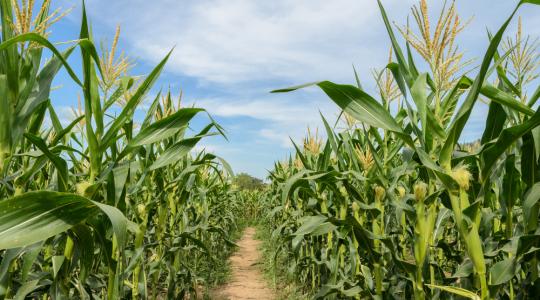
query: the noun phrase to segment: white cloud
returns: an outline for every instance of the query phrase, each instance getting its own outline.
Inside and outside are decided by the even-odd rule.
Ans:
[[[199,100],[194,102],[195,106],[206,108],[211,115],[225,117],[248,117],[256,119],[288,124],[307,124],[320,121],[320,117],[318,109],[329,111],[335,111],[336,107],[327,99],[321,95],[317,96],[319,101],[304,100],[296,98],[297,102],[290,102],[291,95],[288,96],[281,96],[267,97],[262,100],[251,100],[247,99],[239,100],[228,100],[224,98],[215,98]],[[188,107],[192,103],[187,102]]]
[[[253,137],[252,142],[274,145],[283,148],[292,149],[291,138],[296,142],[300,140],[305,135],[307,127],[317,128],[324,130],[320,113],[332,122],[339,113],[339,108],[328,99],[319,89],[316,93],[307,93],[308,97],[300,95],[290,94],[281,95],[272,94],[256,100],[243,99],[229,100],[225,98],[214,98],[204,99],[193,102],[187,101],[189,107],[192,103],[197,107],[205,107],[212,116],[227,118],[236,118],[237,124],[232,128],[226,128],[238,132],[244,132]],[[256,120],[257,125],[253,126],[252,122],[242,122],[239,118],[248,118]]]
[[[280,147],[287,148],[291,147],[291,141],[289,137],[285,135],[280,131],[273,129],[268,128],[264,128],[259,131],[259,135],[267,141],[277,143]]]
[[[270,79],[295,80],[334,78],[349,78],[351,64],[358,61],[364,68],[373,67],[373,61],[384,62],[386,52],[379,47],[386,47],[386,40],[381,40],[379,34],[385,30],[380,25],[380,17],[376,1],[340,0],[333,1],[317,0],[290,1],[286,0],[264,1],[232,0],[197,1],[142,1],[124,0],[112,1],[97,0],[87,4],[92,17],[113,27],[115,23],[123,24],[123,36],[134,49],[128,52],[143,57],[150,57],[155,61],[159,60],[175,45],[175,49],[168,65],[168,70],[197,78],[204,82],[232,83]],[[396,11],[409,6],[410,1],[387,1],[387,6]]]

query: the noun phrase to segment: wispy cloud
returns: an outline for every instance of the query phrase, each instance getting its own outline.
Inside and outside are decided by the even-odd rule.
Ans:
[[[287,148],[291,147],[291,141],[289,137],[284,135],[281,131],[278,131],[274,129],[268,128],[264,128],[259,131],[260,136],[265,140],[271,142],[275,142],[282,147]]]
[[[225,84],[262,80],[294,80],[330,78],[341,79],[349,75],[351,63],[355,62],[367,68],[376,60],[381,61],[386,55],[377,48],[386,44],[376,42],[379,38],[380,28],[376,28],[380,19],[376,1],[338,0],[334,1],[314,0],[289,1],[285,0],[267,1],[229,0],[201,1],[161,1],[157,2],[120,0],[116,1],[95,1],[88,4],[93,17],[112,26],[116,23],[124,24],[124,37],[135,50],[130,52],[156,60],[164,55],[175,45],[175,49],[168,67],[170,71],[194,77],[206,82],[215,82]],[[388,1],[393,10],[404,10],[412,1]]]
[[[252,99],[240,99],[229,100],[222,98],[205,99],[194,101],[193,104],[199,107],[205,107],[213,116],[230,117],[247,117],[256,119],[289,124],[307,124],[317,122],[321,118],[317,109],[321,109],[327,112],[333,112],[338,109],[322,95],[318,95],[316,100],[308,100],[304,99],[292,102],[283,96],[269,96],[262,100]],[[191,102],[187,102],[188,107]]]

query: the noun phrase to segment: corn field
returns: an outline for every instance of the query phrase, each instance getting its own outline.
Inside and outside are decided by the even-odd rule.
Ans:
[[[209,136],[226,137],[225,131],[204,108],[184,107],[172,91],[156,92],[156,83],[173,50],[144,77],[130,75],[132,60],[117,51],[119,27],[110,48],[96,46],[83,4],[79,36],[61,51],[48,38],[50,27],[68,13],[50,9],[50,0],[43,1],[36,12],[34,0],[0,0],[1,17],[0,62],[0,299],[201,299],[205,289],[218,283],[228,257],[236,248],[235,240],[245,223],[254,222],[268,235],[266,254],[274,269],[287,274],[286,284],[298,286],[305,299],[535,299],[540,291],[539,264],[540,252],[540,125],[539,44],[525,35],[517,13],[521,9],[539,10],[540,0],[521,0],[497,32],[488,33],[489,43],[478,67],[465,59],[456,41],[469,22],[460,18],[454,3],[446,4],[433,23],[426,0],[413,7],[411,20],[404,26],[393,24],[380,1],[378,3],[391,46],[386,67],[372,73],[377,89],[373,94],[362,87],[360,74],[354,71],[355,86],[324,81],[272,91],[278,95],[311,86],[319,87],[342,111],[335,125],[321,115],[325,134],[310,130],[288,159],[276,162],[264,190],[241,191],[234,185],[232,167],[222,158],[196,147]],[[62,69],[78,87],[82,96],[69,124],[63,124],[51,101],[52,83]],[[467,143],[460,139],[478,102],[489,105],[484,131],[479,140]],[[149,102],[144,118],[139,122],[134,113]],[[509,36],[506,30],[513,22],[518,24],[517,35]],[[204,118],[207,125],[193,129],[194,118]],[[76,55],[81,62],[79,70],[67,61]]]
[[[380,2],[380,10],[392,46],[388,63],[382,71],[373,72],[379,92],[375,95],[367,94],[356,75],[357,86],[337,84],[327,81],[273,91],[287,92],[313,85],[321,89],[342,111],[343,129],[333,126],[323,118],[327,139],[322,139],[310,132],[291,158],[276,164],[270,176],[272,183],[264,198],[266,210],[265,226],[272,231],[273,252],[276,264],[285,264],[284,271],[293,275],[294,281],[315,298],[326,299],[354,298],[359,299],[537,299],[539,283],[538,254],[540,239],[538,226],[540,191],[539,157],[540,151],[540,113],[537,102],[540,97],[540,86],[534,86],[539,57],[538,48],[523,35],[520,21],[516,38],[505,38],[505,31],[519,8],[540,3],[536,1],[521,1],[498,31],[490,36],[489,46],[473,79],[460,72],[470,63],[463,60],[455,42],[465,23],[461,21],[453,4],[444,9],[431,29],[426,0],[413,8],[413,23],[395,30]],[[490,105],[483,134],[478,142],[461,144],[460,137],[478,100]],[[417,65],[428,66],[426,71],[418,70]],[[398,41],[401,36],[405,41],[403,48]]]
[[[150,91],[168,59],[169,54],[143,79],[128,76],[128,60],[123,55],[114,56],[118,33],[111,49],[98,55],[84,11],[82,16],[80,34],[74,45],[61,53],[47,38],[47,29],[63,14],[57,11],[49,12],[50,1],[45,1],[36,16],[32,18],[33,1],[1,0],[2,37],[0,47],[0,243],[0,264],[0,299],[179,299],[196,296],[201,287],[216,279],[205,275],[223,263],[234,246],[231,235],[238,230],[244,196],[235,191],[230,184],[231,170],[226,162],[212,154],[194,152],[194,147],[207,136],[224,134],[223,129],[208,116],[208,124],[194,134],[189,134],[188,127],[194,116],[207,114],[203,108],[184,107],[168,93],[154,95],[142,124],[134,122],[134,114]],[[66,127],[62,125],[49,97],[53,78],[64,67],[83,94],[79,109],[74,109],[75,117]],[[73,70],[66,60],[72,55],[81,55],[81,70]],[[52,56],[42,64],[44,51],[52,51]]]

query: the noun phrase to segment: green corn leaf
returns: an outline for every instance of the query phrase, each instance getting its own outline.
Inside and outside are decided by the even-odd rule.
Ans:
[[[373,98],[358,88],[350,85],[341,85],[326,81],[316,83],[312,83],[273,91],[274,92],[287,92],[314,85],[319,86],[341,109],[349,114],[357,120],[372,126],[394,132],[410,146],[415,147],[411,137],[404,132],[400,126],[385,108]]]
[[[520,3],[520,5],[526,3],[540,5],[540,0],[522,0]]]
[[[43,123],[47,110],[47,105],[51,102],[47,101],[41,103],[35,110],[28,123],[28,125],[27,132],[31,134],[35,135],[39,134],[40,129],[43,125]]]
[[[529,189],[525,195],[522,208],[524,215],[524,219],[527,231],[530,232],[536,230],[538,221],[539,206],[540,196],[540,182],[538,182]]]
[[[361,83],[357,72],[355,67],[354,66],[353,64],[353,70],[357,86],[359,89],[363,89]]]
[[[506,283],[514,277],[516,270],[516,261],[512,258],[508,258],[498,262],[493,265],[490,269],[490,279],[491,277],[490,285],[498,285]]]
[[[90,181],[93,181],[101,171],[102,155],[104,151],[100,151],[99,146],[98,135],[95,131],[103,130],[103,113],[101,110],[99,102],[100,101],[97,78],[95,71],[94,61],[92,59],[92,52],[86,47],[81,47],[82,65],[83,78],[84,82],[83,87],[85,118],[85,126],[86,138],[88,145],[90,160]],[[90,38],[85,5],[83,1],[82,20],[79,38],[82,40],[90,39]],[[97,130],[93,127],[94,120],[96,120]],[[94,118],[94,113],[98,116]]]
[[[540,84],[533,94],[529,100],[526,106],[533,107],[540,98]]]
[[[339,149],[339,148],[335,134],[333,130],[330,126],[327,121],[322,114],[323,113],[320,113],[321,117],[322,120],[326,130],[328,141],[329,141],[332,148],[335,153],[338,153]],[[337,159],[342,159],[342,157],[341,156],[337,156]]]
[[[442,139],[446,138],[446,133],[439,120],[437,119],[432,111],[428,109],[426,112],[427,118],[427,135],[432,135]]]
[[[487,178],[493,167],[502,154],[518,139],[540,125],[540,108],[533,117],[521,124],[510,127],[503,130],[502,131],[495,143],[491,144],[482,151],[481,158],[483,162],[483,166],[481,172],[483,178]]]
[[[111,223],[118,245],[119,249],[123,250],[125,246],[127,239],[127,235],[128,225],[131,225],[132,228],[133,224],[127,220],[120,210],[115,207],[94,201],[90,201],[94,206],[100,209],[102,213],[106,215]],[[137,230],[136,226],[133,228]]]
[[[49,115],[51,119],[52,126],[55,132],[58,133],[63,129],[60,120],[57,115],[56,111],[50,102],[50,100],[47,104]],[[38,133],[33,133],[36,134]]]
[[[157,95],[152,102],[152,103],[148,109],[146,115],[142,124],[141,123],[141,128],[143,129],[150,125],[153,118],[154,118],[155,114],[160,102],[161,96],[161,90]]]
[[[145,128],[136,136],[132,139],[128,145],[128,147],[135,147],[149,144],[157,142],[177,134],[182,129],[187,128],[189,122],[194,116],[200,112],[205,111],[204,109],[196,108],[184,108],[179,110],[175,113],[152,124]]]
[[[26,281],[29,277],[31,269],[37,258],[41,250],[43,245],[43,241],[42,241],[26,247],[24,249],[25,253],[23,255],[23,263],[21,269],[21,280]]]
[[[414,61],[413,55],[411,50],[410,43],[408,42],[406,43],[407,55],[407,59],[409,66],[409,71],[412,77],[415,78],[419,75],[419,72]]]
[[[0,107],[3,107],[0,111],[0,156],[5,155],[11,152],[12,139],[12,124],[13,112],[11,108],[12,106],[8,98],[9,97],[0,97]],[[0,73],[0,95],[8,95],[8,79],[6,75]],[[0,165],[2,169],[3,165]],[[2,164],[2,160],[0,164]]]
[[[14,140],[14,143],[17,143],[27,128],[28,122],[35,113],[38,108],[49,100],[52,82],[62,66],[59,56],[53,56],[42,68],[40,72],[38,73],[32,88],[24,101],[19,101],[14,112],[14,122],[11,129]],[[54,115],[51,115],[52,122],[54,127],[58,126],[57,120]],[[62,54],[67,58],[73,49],[70,49]]]
[[[1,25],[2,35],[0,42],[2,42],[13,38],[16,34],[16,33],[12,25],[12,13],[13,9],[11,0],[0,0]],[[12,74],[19,74],[19,55],[16,44],[12,44],[7,47],[4,51],[5,55],[1,61]],[[18,81],[16,76],[9,76],[9,82],[6,86],[10,86],[12,90],[18,90]]]
[[[129,162],[125,162],[118,165],[112,170],[114,179],[114,203],[117,203],[120,199],[122,193],[126,184],[126,180],[127,180],[130,169],[131,164]]]
[[[420,119],[422,126],[422,130],[421,132],[422,136],[422,140],[426,141],[425,140],[428,126],[427,121],[427,111],[428,107],[427,98],[427,74],[423,73],[415,80],[411,89],[411,95],[415,103]]]
[[[499,136],[504,127],[505,122],[507,115],[502,106],[498,103],[492,102],[489,106],[488,116],[487,116],[485,128],[481,139],[481,143],[485,144],[491,141]]]
[[[378,128],[380,128],[404,135],[402,129],[399,125],[383,106],[373,98],[356,87],[348,85],[339,85],[328,81],[324,81],[317,84],[332,100],[346,112],[350,114],[357,120]]]
[[[39,284],[40,280],[32,280],[24,283],[17,291],[17,292],[14,297],[13,300],[22,300],[26,299],[27,295],[28,295],[38,288],[40,287]]]
[[[68,73],[71,77],[78,85],[82,86],[81,82],[78,78],[73,70],[67,62],[63,56],[56,48],[52,43],[42,36],[36,33],[27,33],[19,35],[4,41],[0,45],[0,51],[6,50],[11,46],[23,42],[33,42],[47,48],[52,51],[66,69]]]
[[[113,224],[114,231],[117,235],[119,242],[124,242],[126,235],[125,231],[127,220],[116,208],[105,205],[74,194],[44,191],[30,192],[15,197],[0,201],[0,249],[7,249],[21,247],[45,240],[60,233],[64,232],[76,225],[81,223],[89,217],[102,212],[106,214]]]
[[[319,215],[315,216],[307,217],[303,220],[302,219],[302,224],[300,227],[293,235],[307,235],[312,233],[318,230],[321,226],[325,227],[327,226],[323,224],[332,224],[328,222],[327,221],[327,217]],[[332,228],[335,228],[334,224]]]
[[[56,279],[58,273],[64,262],[66,257],[63,255],[53,255],[51,261],[52,259],[52,264],[53,270],[52,274],[54,279]]]
[[[294,91],[308,87],[315,86],[313,85],[317,85],[321,82],[310,82],[312,83],[308,83],[300,85],[294,86],[287,88],[272,90],[271,93],[282,93]]]
[[[534,115],[534,110],[515,99],[509,94],[504,92],[497,88],[489,84],[485,84],[481,89],[481,94],[487,97],[493,101],[505,106],[509,108],[522,113],[526,115],[530,116]]]
[[[429,288],[434,289],[439,289],[443,291],[447,292],[460,296],[470,299],[476,300],[480,300],[481,298],[476,294],[472,292],[462,288],[449,286],[442,286],[430,284],[426,284]]]
[[[197,136],[190,138],[184,139],[178,142],[169,148],[158,157],[150,167],[149,170],[155,170],[171,164],[175,163],[187,155],[198,143],[203,137],[208,136],[215,135],[212,133],[208,133],[213,126],[213,124],[210,124],[200,132]]]
[[[59,143],[63,138],[67,136],[80,121],[84,119],[85,115],[81,115],[73,120],[69,125],[57,132],[52,141],[51,144],[53,146]]]
[[[473,273],[474,269],[472,261],[470,259],[466,259],[464,262],[457,267],[456,272],[450,277],[455,278],[468,277]]]
[[[517,237],[517,245],[516,249],[515,254],[515,259],[517,260],[521,259],[525,255],[538,251],[540,248],[537,247],[540,240],[540,235],[536,234],[530,234],[526,235],[522,235],[514,238],[514,241]],[[515,242],[513,242],[514,246]]]
[[[471,84],[471,80],[464,76],[458,80],[453,88],[447,94],[443,99],[441,103],[440,116],[442,117],[446,117],[446,119],[450,120],[450,117],[453,116],[459,100],[463,90],[469,88]],[[448,120],[442,125],[445,127],[447,126]]]
[[[522,138],[521,157],[521,161],[526,163],[521,163],[521,180],[529,187],[533,186],[536,182],[540,180],[540,173],[535,146],[533,132],[525,133]],[[519,176],[516,177],[519,178]],[[519,179],[516,180],[519,181]]]
[[[391,71],[394,78],[396,82],[397,83],[401,93],[406,99],[407,96],[407,88],[404,77],[401,72],[401,70],[400,65],[399,65],[395,63],[390,63],[385,67]]]
[[[222,166],[223,166],[223,169],[227,172],[229,176],[233,177],[235,176],[232,168],[230,164],[223,158],[219,156],[215,156],[215,158],[216,158],[220,161]]]
[[[0,296],[5,296],[8,290],[8,285],[9,281],[11,264],[17,257],[23,253],[24,249],[22,248],[15,248],[6,250],[3,254],[2,260],[0,262]]]
[[[58,191],[63,192],[67,191],[68,179],[68,172],[67,165],[66,161],[57,155],[52,153],[47,146],[45,142],[40,138],[31,134],[27,133],[23,135],[46,156],[53,164],[57,170],[58,178]]]
[[[307,169],[311,169],[310,165],[310,161],[308,161],[305,154],[301,151],[297,144],[291,139],[290,138],[291,142],[292,143],[294,148],[295,148],[296,154],[298,158],[302,163],[303,166]]]
[[[139,105],[143,98],[148,92],[157,79],[162,70],[171,54],[172,50],[166,56],[154,69],[148,76],[133,95],[128,101],[120,114],[113,122],[105,134],[101,142],[101,150],[104,151],[109,147],[111,143],[115,141],[118,131],[123,127],[125,123],[131,121],[136,108]]]
[[[369,138],[367,139],[366,140],[367,144],[370,149],[374,161],[381,174],[384,174],[385,170],[384,165],[385,162],[383,162],[375,147]],[[370,131],[372,133],[377,130],[375,128],[371,128]],[[365,135],[368,136],[367,131],[365,131]],[[386,178],[384,178],[384,181],[386,181]],[[386,184],[386,183],[387,182],[383,183]]]
[[[88,226],[80,225],[76,225],[71,229],[79,255],[78,258],[80,266],[80,280],[84,282],[92,270],[92,266],[94,261],[95,246],[91,228]]]
[[[443,183],[448,189],[452,189],[457,186],[455,180],[451,176],[447,174],[447,172],[434,162],[426,152],[419,148],[416,149],[419,158],[423,166],[424,167],[434,172],[437,176]]]
[[[354,297],[359,295],[362,291],[361,287],[357,286],[347,289],[345,288],[343,283],[341,281],[340,283],[335,285],[329,284],[327,284],[323,285],[314,297],[314,299],[328,299],[330,295],[335,294],[342,295],[348,298],[354,298]]]
[[[284,204],[289,198],[291,191],[294,190],[295,186],[299,184],[300,183],[302,178],[305,175],[309,174],[308,170],[303,169],[289,178],[287,180],[284,185],[282,189],[282,194],[281,196],[282,200],[282,204]]]
[[[393,31],[392,26],[388,18],[385,10],[380,0],[377,0],[383,21],[387,30],[388,35],[390,39],[397,61],[402,73],[405,80],[410,87],[413,83],[415,79],[410,75],[409,68],[407,64],[407,60],[405,58]]]

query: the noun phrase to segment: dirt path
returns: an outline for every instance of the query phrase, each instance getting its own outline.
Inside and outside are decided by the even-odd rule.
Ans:
[[[267,285],[262,275],[258,264],[260,259],[260,255],[258,248],[260,241],[254,239],[255,229],[251,227],[247,227],[242,237],[237,244],[239,245],[239,249],[230,259],[232,270],[232,277],[230,282],[214,291],[212,299],[221,300],[225,299],[236,300],[250,299],[269,300],[273,299],[273,291]]]

